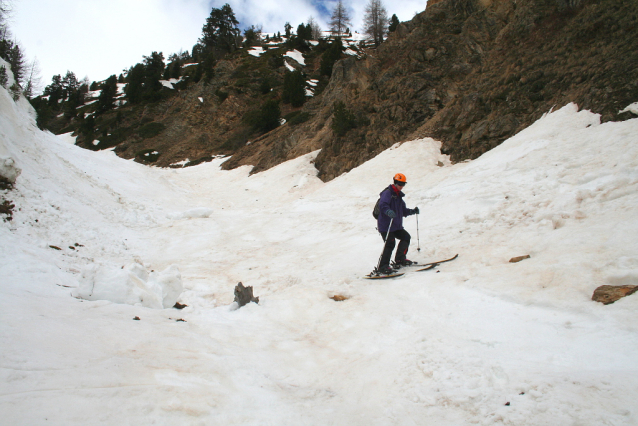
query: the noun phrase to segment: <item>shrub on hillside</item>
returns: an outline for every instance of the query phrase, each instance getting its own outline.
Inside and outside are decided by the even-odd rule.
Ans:
[[[337,37],[330,45],[325,51],[322,55],[321,60],[320,66],[320,70],[321,74],[330,77],[332,73],[332,69],[335,62],[340,59],[343,49],[343,45],[341,39]]]
[[[334,102],[333,109],[333,120],[331,126],[334,132],[338,136],[343,136],[350,130],[357,127],[357,121],[355,115],[351,111],[347,109],[345,105],[342,101]]]
[[[288,124],[292,125],[292,126],[300,124],[309,120],[312,116],[311,114],[307,112],[296,111],[286,115],[284,118]]]
[[[245,114],[243,121],[253,129],[253,130],[265,133],[276,128],[280,125],[281,113],[278,100],[271,99],[264,103],[261,108],[250,111]]]
[[[155,136],[162,132],[166,128],[164,124],[156,122],[153,122],[146,124],[139,128],[137,132],[140,137],[144,139],[150,138]]]
[[[294,107],[299,107],[303,105],[305,101],[305,79],[301,71],[296,70],[285,75],[282,96],[282,101],[285,103],[289,103]]]

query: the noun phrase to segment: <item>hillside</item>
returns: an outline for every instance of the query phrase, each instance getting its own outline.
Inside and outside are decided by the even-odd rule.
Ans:
[[[443,0],[429,3],[428,9],[403,24],[378,48],[363,48],[357,43],[335,63],[330,79],[320,73],[321,58],[329,43],[303,45],[301,64],[286,55],[293,49],[285,44],[265,45],[263,54],[251,55],[247,47],[217,61],[211,81],[192,83],[184,70],[184,81],[165,89],[162,100],[135,106],[126,105],[99,118],[97,136],[77,138],[80,145],[94,150],[114,147],[119,156],[165,167],[197,164],[219,156],[233,155],[223,166],[229,169],[244,165],[253,166],[253,173],[266,170],[284,161],[321,149],[315,163],[320,179],[328,181],[375,156],[395,143],[420,137],[432,137],[443,142],[442,151],[450,155],[453,162],[474,159],[526,127],[547,112],[573,102],[602,116],[603,121],[631,119],[632,113],[618,111],[638,99],[636,78],[638,42],[638,3],[619,0],[536,0],[522,3],[511,0]],[[301,70],[313,95],[301,108],[281,102],[285,76],[293,69]],[[265,133],[252,127],[250,121],[271,99],[278,103],[286,124]],[[339,136],[333,129],[335,102],[343,102],[351,128]],[[82,123],[60,117],[51,128],[55,133],[76,132]],[[81,111],[90,114],[90,106]]]
[[[538,0],[522,3],[509,0],[480,1],[464,0],[445,0],[430,6],[411,21],[403,23],[379,49],[369,51],[364,60],[346,59],[337,64],[329,85],[323,95],[304,107],[317,118],[297,129],[283,127],[254,145],[240,149],[227,164],[231,167],[243,164],[251,164],[262,170],[301,153],[322,148],[316,163],[321,179],[329,180],[373,157],[396,142],[429,135],[443,142],[442,150],[456,162],[476,158],[533,122],[545,113],[571,102],[602,115],[603,121],[629,119],[633,114],[618,112],[638,98],[638,83],[635,77],[638,64],[638,3],[619,0],[569,2]],[[341,99],[364,124],[338,139],[330,130],[332,103]]]

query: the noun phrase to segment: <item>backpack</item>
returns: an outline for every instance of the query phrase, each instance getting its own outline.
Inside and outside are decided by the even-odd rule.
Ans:
[[[381,194],[385,191],[389,189],[385,187],[384,191],[381,192],[379,198],[376,203],[373,210],[372,214],[375,219],[378,219],[380,212],[380,200]],[[393,195],[393,199],[395,197],[394,193]]]

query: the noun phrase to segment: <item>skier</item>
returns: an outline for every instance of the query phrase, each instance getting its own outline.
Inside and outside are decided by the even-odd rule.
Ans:
[[[411,236],[403,227],[403,217],[419,213],[419,208],[409,209],[403,200],[405,194],[401,191],[407,182],[405,175],[398,172],[394,177],[394,183],[387,188],[380,194],[378,224],[377,228],[385,243],[384,248],[379,265],[379,272],[383,274],[390,274],[394,272],[390,265],[390,261],[396,242],[396,238],[400,240],[395,256],[395,264],[400,267],[410,265],[414,263],[406,258],[410,243]]]

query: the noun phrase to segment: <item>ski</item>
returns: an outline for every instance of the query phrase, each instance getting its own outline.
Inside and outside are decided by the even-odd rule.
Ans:
[[[442,263],[450,262],[451,261],[455,260],[458,256],[458,254],[457,254],[451,258],[444,260],[430,263],[422,265],[418,265],[423,267],[421,269],[417,269],[415,272],[425,271],[430,270],[435,268]]]
[[[377,275],[373,273],[370,274],[363,277],[366,279],[386,279],[398,277],[403,275],[406,273],[396,273],[385,275]]]
[[[458,258],[458,254],[457,254],[451,258],[435,262],[428,263],[424,264],[419,264],[418,262],[414,262],[412,265],[406,266],[401,267],[401,269],[407,269],[406,272],[398,272],[398,269],[395,268],[393,273],[389,274],[382,274],[378,272],[376,268],[369,274],[364,276],[363,278],[368,279],[385,279],[398,277],[403,275],[407,272],[418,272],[430,270],[434,269],[442,263],[450,262]],[[413,269],[417,267],[420,269]]]

